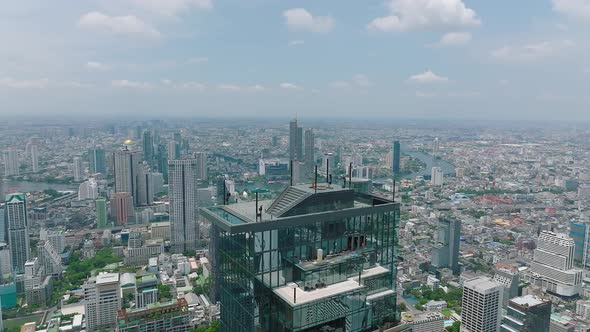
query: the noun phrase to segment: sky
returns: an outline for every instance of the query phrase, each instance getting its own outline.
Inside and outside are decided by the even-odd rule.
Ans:
[[[551,120],[589,121],[590,117],[590,0],[206,0],[31,0],[27,1],[5,1],[0,8],[0,116],[137,117],[282,117],[447,119]]]

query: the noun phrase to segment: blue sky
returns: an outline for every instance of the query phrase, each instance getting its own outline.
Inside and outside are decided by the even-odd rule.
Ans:
[[[4,44],[0,51],[0,114],[82,115],[179,116],[260,116],[357,117],[479,119],[553,119],[590,120],[588,85],[590,78],[590,57],[588,37],[590,30],[590,0],[313,0],[141,0],[35,1],[7,1],[0,11],[0,37]]]

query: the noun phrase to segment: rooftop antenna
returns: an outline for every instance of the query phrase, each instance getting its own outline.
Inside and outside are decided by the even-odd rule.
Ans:
[[[317,188],[318,172],[318,167],[319,166],[315,165],[315,172],[314,189],[314,194],[317,193]]]

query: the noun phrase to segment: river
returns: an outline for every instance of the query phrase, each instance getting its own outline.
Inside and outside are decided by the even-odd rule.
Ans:
[[[442,171],[445,176],[455,176],[455,166],[447,161],[439,159],[437,160],[433,160],[433,156],[429,154],[423,152],[406,150],[402,148],[401,153],[403,154],[419,160],[427,165],[423,170],[413,173],[402,176],[406,179],[413,179],[419,176],[427,177],[431,177],[431,171],[432,167],[441,167]]]
[[[0,180],[0,192],[2,199],[7,193],[18,192],[38,192],[42,191],[46,189],[53,189],[59,191],[74,190],[78,190],[77,185],[73,184],[57,184],[41,182],[22,181],[10,180]]]

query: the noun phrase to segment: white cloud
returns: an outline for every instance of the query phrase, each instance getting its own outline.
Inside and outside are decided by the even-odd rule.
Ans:
[[[206,89],[206,85],[198,82],[184,82],[176,85],[176,87],[183,89],[192,90],[202,91]]]
[[[151,12],[164,16],[168,16],[172,17],[177,15],[182,12],[192,9],[205,10],[211,10],[213,7],[213,0],[131,0],[137,6],[145,9]]]
[[[388,4],[390,15],[376,18],[368,24],[367,29],[389,32],[399,32],[440,27],[456,27],[479,26],[481,22],[475,11],[467,7],[462,0],[390,0]]]
[[[160,37],[160,32],[156,29],[135,16],[131,15],[125,16],[109,16],[97,11],[93,11],[82,16],[79,20],[78,25],[84,28],[97,31],[105,31],[117,34],[134,35],[140,35],[146,37],[155,38]]]
[[[368,77],[362,74],[358,74],[354,76],[353,81],[356,84],[361,87],[366,87],[370,85],[370,81],[369,81]]]
[[[553,0],[553,7],[554,11],[568,16],[585,19],[590,19],[590,2],[587,0]]]
[[[189,63],[204,63],[209,61],[209,58],[205,57],[193,57],[188,60]]]
[[[492,57],[498,60],[509,62],[531,61],[554,56],[560,55],[566,50],[574,46],[573,42],[569,40],[563,40],[561,41],[547,41],[519,46],[505,46],[491,52]]]
[[[331,87],[334,88],[339,89],[346,88],[350,87],[350,83],[345,81],[335,81],[330,84]]]
[[[324,33],[330,32],[334,27],[334,19],[329,16],[314,16],[309,12],[302,8],[293,8],[283,12],[283,16],[285,17],[287,26],[293,30],[297,30]]]
[[[168,86],[172,85],[172,81],[168,79],[164,79],[160,81],[163,82],[161,83],[165,85]]]
[[[291,83],[285,82],[279,85],[280,88],[285,89],[299,89],[301,88],[296,85]]]
[[[125,80],[115,80],[111,81],[111,86],[119,88],[123,88],[142,89],[150,89],[152,88],[151,84],[144,82],[133,81]]]
[[[303,45],[305,43],[304,40],[292,40],[290,41],[289,42],[289,46],[296,46]]]
[[[362,74],[357,74],[349,81],[336,81],[331,83],[329,87],[340,89],[345,88],[349,88],[355,86],[363,88],[365,88],[371,85],[370,81],[369,81],[368,77]]]
[[[95,61],[88,61],[85,66],[88,70],[99,71],[104,71],[109,69],[109,66]]]
[[[49,84],[49,80],[47,78],[30,80],[18,80],[7,77],[8,78],[0,78],[0,87],[4,87],[18,89],[40,89],[47,88]]]
[[[442,83],[446,83],[450,80],[447,77],[439,76],[434,73],[431,71],[426,71],[426,72],[414,75],[410,77],[409,77],[408,81],[415,83],[423,84]]]
[[[240,86],[232,84],[220,84],[216,87],[219,89],[225,91],[231,91],[235,92],[243,90],[242,89]]]
[[[264,86],[260,85],[256,84],[258,85],[254,85],[247,88],[249,91],[256,92],[261,92],[266,90],[266,88]]]
[[[472,37],[471,33],[467,32],[450,32],[442,36],[440,40],[435,46],[441,47],[454,46],[465,45],[471,41]]]

